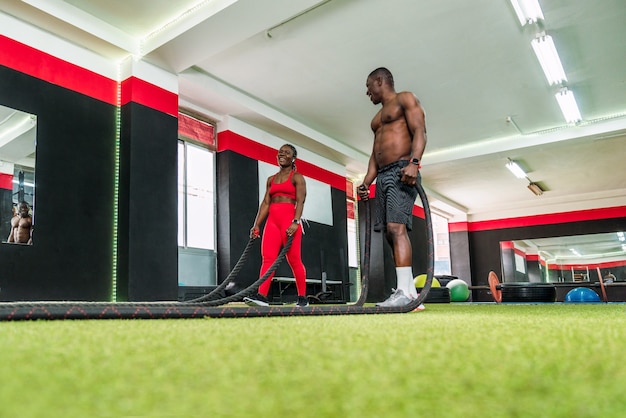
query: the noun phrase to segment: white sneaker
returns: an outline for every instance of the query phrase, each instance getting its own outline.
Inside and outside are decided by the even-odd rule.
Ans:
[[[388,299],[382,302],[376,304],[376,306],[383,307],[401,307],[411,303],[412,299],[406,295],[401,289],[395,289]]]

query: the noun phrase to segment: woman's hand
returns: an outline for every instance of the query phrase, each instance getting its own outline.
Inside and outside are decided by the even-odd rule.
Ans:
[[[250,239],[255,239],[260,237],[260,228],[257,226],[253,226],[250,231]]]
[[[299,226],[299,225],[294,222],[292,222],[292,223],[288,228],[286,232],[287,234],[287,236],[293,236],[297,230]]]

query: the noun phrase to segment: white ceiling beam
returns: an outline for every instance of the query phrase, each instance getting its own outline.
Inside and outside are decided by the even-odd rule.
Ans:
[[[280,0],[238,0],[207,17],[201,22],[172,38],[165,44],[155,49],[150,45],[145,45],[152,51],[147,58],[177,73],[181,72],[257,34],[262,33],[286,20],[319,3],[321,0],[292,0],[288,1]],[[196,44],[199,39],[206,40],[202,48],[189,47]],[[210,42],[214,39],[219,39],[219,42]]]
[[[140,52],[140,42],[125,32],[82,10],[63,1],[35,0],[21,0],[24,2],[48,14],[97,37],[132,54],[138,55]]]
[[[165,24],[151,33],[145,35],[141,42],[141,54],[145,55],[166,44],[181,35],[240,0],[205,0],[176,16],[172,16],[170,21]]]

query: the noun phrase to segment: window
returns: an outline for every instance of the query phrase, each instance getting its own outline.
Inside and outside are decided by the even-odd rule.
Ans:
[[[214,125],[183,114],[179,114],[178,173],[178,270],[179,286],[190,286],[199,287],[215,285],[217,281],[216,226],[215,167],[215,156]]]
[[[449,242],[449,238],[448,219],[435,213],[431,213],[433,236],[435,241],[434,250],[434,255],[435,259],[434,266],[434,275],[450,275],[451,273],[450,251]]]
[[[183,141],[179,141],[178,150],[178,242],[178,246],[215,250],[215,221],[214,164],[215,160],[214,153],[205,148]]]

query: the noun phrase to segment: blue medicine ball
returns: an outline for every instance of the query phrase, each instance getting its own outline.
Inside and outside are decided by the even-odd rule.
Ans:
[[[578,287],[571,290],[567,293],[565,297],[564,302],[569,303],[580,303],[601,302],[599,295],[593,290],[589,288],[583,287]]]

